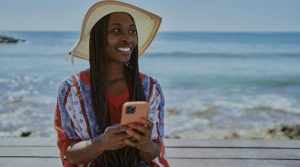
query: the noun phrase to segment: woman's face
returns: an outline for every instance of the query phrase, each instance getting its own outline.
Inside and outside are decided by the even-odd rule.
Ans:
[[[120,63],[125,63],[129,61],[134,48],[136,47],[137,43],[137,32],[134,21],[131,18],[127,13],[114,13],[110,15],[108,26],[107,39],[106,51],[108,59],[108,61],[112,61]]]

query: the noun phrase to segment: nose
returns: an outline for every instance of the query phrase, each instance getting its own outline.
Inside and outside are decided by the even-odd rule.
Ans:
[[[123,33],[122,37],[122,41],[130,43],[135,41],[136,39],[136,37],[128,33]]]

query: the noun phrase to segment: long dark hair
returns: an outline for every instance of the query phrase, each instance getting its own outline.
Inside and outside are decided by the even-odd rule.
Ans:
[[[105,94],[105,85],[106,73],[105,69],[106,49],[107,32],[110,14],[104,17],[98,21],[92,29],[90,35],[89,55],[90,69],[91,91],[91,99],[94,111],[95,117],[96,117],[100,133],[103,133],[107,127],[111,125],[109,115],[107,104],[107,98]],[[137,149],[132,147],[127,146],[121,149],[113,151],[105,151],[100,158],[101,162],[101,166],[108,167],[135,167],[140,166],[140,161],[138,151]],[[129,95],[131,101],[144,101],[145,99],[143,88],[141,82],[139,75],[138,56],[138,44],[132,54],[130,59],[128,63],[124,64],[125,73],[127,84],[128,89],[129,87]]]

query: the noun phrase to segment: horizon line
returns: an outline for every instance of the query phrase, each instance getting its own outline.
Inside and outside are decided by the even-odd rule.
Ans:
[[[246,30],[248,31],[242,30],[167,30],[160,30],[162,31],[158,31],[158,33],[300,33],[300,30],[292,30],[294,31],[288,30],[284,30],[280,31],[276,30]],[[80,30],[0,30],[0,32],[76,32],[80,33]]]

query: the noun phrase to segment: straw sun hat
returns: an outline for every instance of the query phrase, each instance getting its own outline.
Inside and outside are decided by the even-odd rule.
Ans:
[[[106,15],[111,13],[118,12],[124,12],[129,14],[133,17],[137,29],[138,39],[138,45],[139,55],[142,55],[147,47],[149,46],[153,39],[156,34],[161,22],[161,18],[158,16],[145,10],[135,6],[122,2],[109,0],[105,0],[97,3],[92,6],[87,12],[84,19],[81,30],[80,39],[75,43],[73,47],[68,53],[72,56],[87,60],[89,59],[89,43],[90,33],[94,25],[102,18]]]

